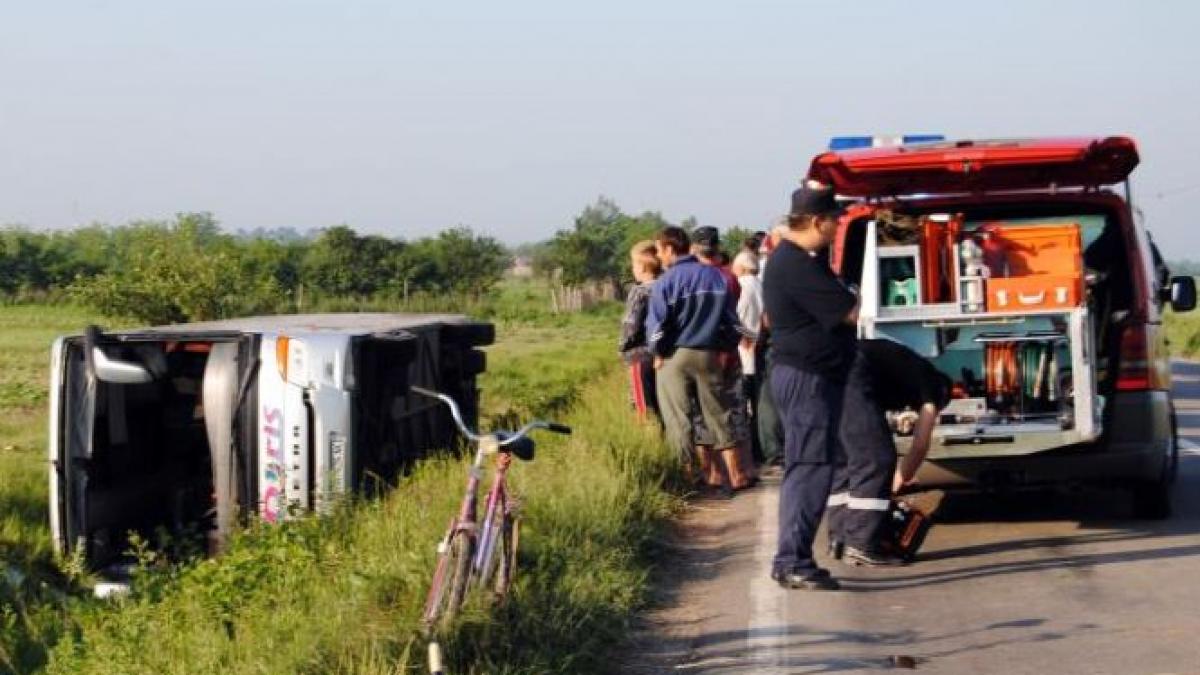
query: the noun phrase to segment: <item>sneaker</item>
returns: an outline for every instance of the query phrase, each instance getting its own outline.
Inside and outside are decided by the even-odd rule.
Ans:
[[[852,546],[844,546],[844,561],[852,565],[878,567],[899,566],[906,565],[907,561],[900,556],[875,550],[860,549]]]
[[[772,572],[771,576],[781,587],[791,590],[813,590],[832,591],[840,589],[840,584],[825,569],[820,569],[805,575],[793,570],[777,570]]]

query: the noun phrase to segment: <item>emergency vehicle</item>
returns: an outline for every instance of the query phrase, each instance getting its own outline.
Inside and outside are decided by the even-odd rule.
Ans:
[[[861,287],[860,336],[895,339],[922,354],[954,381],[954,398],[941,415],[929,457],[917,478],[923,485],[1004,487],[1049,483],[1088,482],[1114,483],[1132,489],[1137,515],[1164,518],[1169,512],[1169,490],[1177,472],[1179,452],[1163,313],[1166,306],[1183,313],[1196,305],[1194,279],[1171,276],[1131,205],[1129,177],[1140,160],[1134,140],[1126,137],[914,142],[854,137],[839,140],[812,160],[807,178],[830,185],[851,205],[840,226],[831,258],[844,279]],[[898,433],[903,432],[906,411],[888,411]],[[906,437],[897,433],[900,453],[906,452]]]

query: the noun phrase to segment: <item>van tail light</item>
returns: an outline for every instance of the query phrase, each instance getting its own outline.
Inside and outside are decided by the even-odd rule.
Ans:
[[[1144,391],[1169,388],[1168,376],[1158,368],[1149,333],[1149,327],[1144,324],[1136,324],[1126,328],[1122,335],[1119,358],[1120,358],[1116,387],[1118,391]]]
[[[276,361],[278,370],[281,378],[286,381],[288,373],[289,351],[289,347],[290,339],[285,336],[279,336],[276,341]]]

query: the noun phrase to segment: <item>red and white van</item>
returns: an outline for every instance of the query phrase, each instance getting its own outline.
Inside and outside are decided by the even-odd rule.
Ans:
[[[1144,227],[1131,209],[1128,177],[1140,160],[1134,141],[1126,137],[937,142],[825,152],[811,160],[809,178],[831,185],[853,204],[842,223],[833,252],[834,263],[844,278],[862,287],[861,336],[897,339],[924,355],[955,382],[955,398],[943,413],[928,460],[918,479],[924,484],[1001,486],[1061,482],[1113,482],[1133,489],[1137,513],[1147,517],[1165,517],[1179,453],[1171,397],[1170,365],[1163,322],[1164,304],[1189,312],[1196,303],[1192,277],[1170,278]],[[907,439],[897,438],[903,454]]]

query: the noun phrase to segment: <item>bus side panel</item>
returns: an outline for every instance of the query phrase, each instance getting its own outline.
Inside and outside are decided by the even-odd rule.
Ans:
[[[286,421],[284,417],[287,386],[276,364],[276,338],[263,336],[260,355],[262,365],[258,375],[258,399],[257,422],[258,433],[257,490],[257,511],[261,519],[269,523],[279,522],[286,514],[287,499],[286,494],[288,476],[284,448]]]

